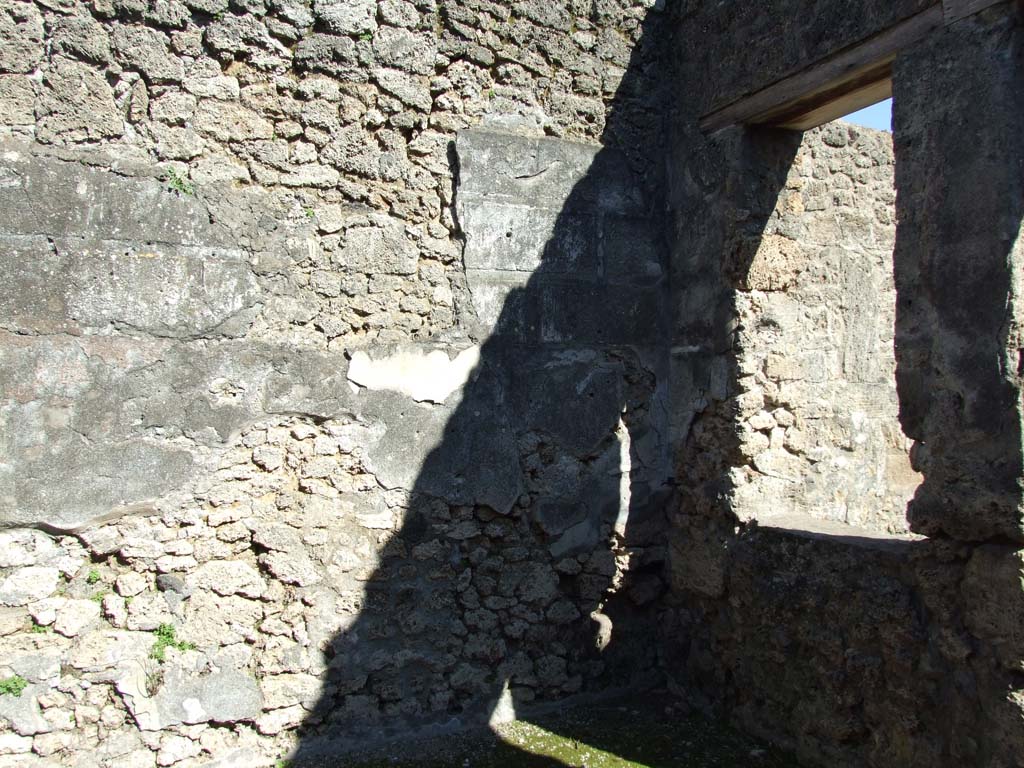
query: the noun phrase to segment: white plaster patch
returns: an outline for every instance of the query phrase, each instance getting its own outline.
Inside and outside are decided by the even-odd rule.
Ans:
[[[354,352],[347,374],[349,381],[372,390],[387,390],[402,393],[419,402],[444,403],[447,398],[466,384],[479,361],[480,351],[479,346],[472,346],[462,351],[453,359],[444,351],[437,348],[429,352],[413,347],[403,348],[386,357],[374,360],[364,351]]]
[[[209,718],[200,700],[190,696],[182,701],[182,708],[185,714],[185,723],[199,723],[204,722]]]

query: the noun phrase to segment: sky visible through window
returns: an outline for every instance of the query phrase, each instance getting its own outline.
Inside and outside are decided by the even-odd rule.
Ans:
[[[842,118],[845,121],[875,129],[891,132],[892,108],[892,100],[891,98],[850,114]]]

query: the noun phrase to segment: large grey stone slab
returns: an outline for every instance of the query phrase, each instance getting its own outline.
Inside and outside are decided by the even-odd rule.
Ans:
[[[622,154],[612,149],[555,139],[533,138],[478,129],[460,132],[456,144],[459,166],[459,196],[456,202],[460,212],[482,199],[515,203],[528,201],[534,206],[552,208],[558,211],[579,210],[590,213],[605,212],[642,215],[648,211],[649,204]]]
[[[134,713],[142,730],[161,730],[175,725],[203,723],[212,721],[223,723],[255,720],[261,712],[262,698],[257,682],[251,675],[239,670],[227,669],[200,676],[193,671],[174,666],[165,672],[163,684],[152,700],[144,703],[138,696],[133,700],[137,703]]]
[[[249,327],[258,308],[260,290],[245,253],[238,250],[162,244],[148,246],[109,240],[94,241],[77,238],[50,239],[39,235],[20,236],[0,235],[0,258],[8,268],[9,288],[0,299],[0,325],[25,333],[116,329],[127,333],[141,332],[156,336],[193,337],[241,334]]]
[[[541,282],[535,293],[540,321],[540,337],[543,342],[563,344],[633,344],[655,345],[662,339],[667,338],[667,316],[663,292],[658,288],[589,284],[551,279]]]
[[[667,270],[667,250],[664,243],[661,230],[651,218],[644,218],[608,215],[602,218],[600,243],[601,263],[604,278],[611,284],[622,283],[629,285],[655,285],[661,282]]]
[[[65,298],[69,313],[82,325],[97,327],[108,325],[124,330],[141,330],[153,335],[183,337],[217,335],[241,335],[252,322],[260,292],[244,251],[185,246],[125,246],[108,241],[58,240],[55,247],[65,262],[64,271],[69,280]]]
[[[0,326],[12,331],[46,333],[66,332],[74,329],[76,325],[68,315],[62,272],[62,262],[48,238],[42,235],[0,235],[0,261],[4,266],[8,288],[0,292]]]
[[[601,442],[614,432],[624,406],[623,367],[593,350],[582,349],[559,353],[532,352],[517,359],[509,395],[518,431],[537,431],[548,436],[572,454],[582,457],[592,455]]]
[[[366,405],[361,412],[372,414],[384,424],[385,432],[367,449],[366,466],[385,487],[406,489],[443,499],[451,504],[483,504],[503,514],[508,514],[522,491],[518,452],[514,438],[515,424],[505,404],[505,392],[500,372],[489,366],[464,391],[461,398],[453,398],[444,406],[428,406],[394,393],[373,393],[373,402]]]
[[[172,191],[165,182],[154,178],[126,177],[110,171],[33,154],[27,145],[6,145],[0,161],[0,233],[43,236],[57,238],[73,236],[134,242],[207,246],[231,246],[211,223],[205,204],[197,198]]]
[[[43,525],[63,529],[79,527],[91,521],[151,505],[167,493],[186,488],[201,465],[201,447],[223,449],[244,426],[269,415],[300,414],[324,418],[349,413],[354,393],[346,377],[347,362],[341,353],[297,352],[288,348],[239,342],[206,343],[112,337],[26,336],[0,333],[0,524]]]
[[[478,319],[487,332],[516,337],[523,342],[648,343],[660,332],[664,310],[661,295],[668,260],[657,219],[635,173],[617,150],[559,140],[530,138],[481,130],[462,131],[456,143],[459,165],[456,207],[466,241],[464,254],[468,284]],[[637,287],[650,287],[649,294],[637,295]]]
[[[466,278],[475,313],[483,331],[491,335],[513,336],[525,342],[538,340],[539,320],[532,298],[530,283],[532,273],[523,271],[466,269]]]
[[[562,213],[556,210],[525,205],[483,200],[468,202],[463,209],[461,225],[466,234],[464,258],[467,269],[499,270],[532,272],[540,268],[549,273],[569,273],[597,278],[599,270],[598,229],[595,215],[579,213]]]

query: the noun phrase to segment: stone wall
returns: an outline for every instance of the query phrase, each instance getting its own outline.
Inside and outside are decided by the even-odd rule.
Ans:
[[[845,0],[766,0],[757,3],[729,0],[712,4],[698,0],[682,0],[680,45],[686,67],[702,73],[701,85],[691,99],[694,110],[699,114],[711,112],[770,85],[852,45],[866,41],[917,14],[940,5],[936,0],[860,0],[854,13]]]
[[[270,765],[389,738],[458,728],[530,706],[647,683],[657,674],[653,606],[663,589],[663,507],[671,472],[666,439],[664,256],[658,213],[660,99],[661,13],[649,3],[203,2],[181,3],[6,2],[0,10],[0,240],[11,289],[0,295],[0,520],[0,679],[26,684],[20,695],[0,694],[0,765]]]
[[[1021,613],[1020,508],[1020,377],[1017,315],[1020,267],[1020,96],[1024,78],[1021,15],[1006,3],[948,26],[900,53],[894,66],[895,233],[890,212],[877,205],[844,208],[853,190],[870,190],[891,168],[890,148],[871,133],[832,125],[817,132],[824,146],[766,126],[736,126],[707,136],[697,130],[701,106],[679,110],[672,160],[679,173],[671,178],[672,416],[680,489],[670,513],[670,590],[666,600],[664,669],[698,706],[729,716],[747,730],[792,747],[806,765],[892,766],[1022,765]],[[798,391],[810,372],[825,367],[832,372],[817,388],[835,393],[842,408],[868,401],[889,414],[883,431],[874,432],[896,491],[885,500],[848,506],[845,515],[811,515],[822,498],[797,485],[810,508],[775,504],[780,492],[753,473],[775,469],[770,420],[779,394]],[[876,380],[855,362],[875,332],[870,321],[839,346],[808,321],[817,315],[845,333],[856,328],[871,292],[887,294],[892,287],[852,287],[868,276],[849,246],[871,243],[870,230],[892,255],[896,292],[876,319],[895,329],[898,410],[879,367]],[[700,39],[705,59],[679,58],[687,82],[735,45],[732,30]],[[700,6],[681,27],[695,39],[722,5]],[[927,540],[884,534],[902,529],[890,511],[909,500],[907,527]],[[837,182],[821,215],[808,203],[827,181]],[[792,356],[771,357],[786,345],[785,328],[804,329]],[[786,429],[781,467],[797,466]],[[843,435],[843,420],[819,419],[818,425]],[[799,307],[786,307],[786,290],[800,294]],[[814,276],[843,276],[815,290]],[[911,445],[903,437],[891,420],[897,414]],[[749,449],[760,442],[765,467]]]
[[[907,542],[855,531],[840,524],[818,524],[812,532],[806,518],[748,530],[731,539],[724,555],[723,591],[711,599],[679,584],[685,604],[663,616],[668,669],[697,706],[726,713],[746,731],[794,750],[803,765],[908,768],[949,765],[1019,766],[1021,751],[1021,693],[1012,682],[1019,673],[1021,554],[1012,547],[995,545],[976,548],[943,541]]]
[[[881,136],[839,125],[803,136],[761,128],[734,128],[706,138],[695,127],[708,105],[762,87],[743,73],[774,79],[911,14],[924,3],[865,4],[861,16],[818,4],[819,24],[737,48],[734,35],[765,20],[766,6],[616,0],[536,2],[210,0],[0,1],[0,249],[10,280],[0,300],[0,674],[0,765],[269,765],[287,755],[300,761],[381,739],[451,730],[554,702],[641,687],[667,673],[695,704],[729,713],[746,728],[795,747],[809,764],[1019,765],[1021,622],[1019,539],[1019,367],[1013,363],[1019,210],[987,211],[933,262],[914,243],[948,245],[946,226],[973,197],[917,185],[967,140],[950,119],[909,119],[942,99],[921,99],[896,123],[902,211],[898,255],[901,416],[926,479],[912,525],[935,541],[884,543],[845,524],[897,532],[913,484],[892,390],[892,151]],[[966,114],[993,80],[992,113],[1019,97],[1020,26],[1001,10],[967,21],[897,63]],[[963,326],[988,336],[976,361],[961,337],[955,265],[976,252],[992,258],[975,294],[993,305]],[[1012,162],[963,166],[992,177],[997,199],[1019,200]],[[1017,158],[1021,132],[1004,114],[984,156]],[[979,88],[958,84],[962,55],[978,64]],[[969,480],[956,471],[957,448],[968,448]],[[984,427],[1008,424],[991,443]]]
[[[732,156],[713,171],[722,176],[703,191],[686,190],[674,260],[673,443],[687,515],[767,522],[774,517],[795,515],[842,522],[873,531],[907,532],[906,506],[920,480],[909,463],[910,444],[900,430],[895,386],[893,252],[895,225],[891,135],[837,122],[795,138],[768,132],[735,146],[724,138],[722,153]],[[694,167],[719,162],[713,143],[689,155]],[[773,167],[774,180],[745,180],[761,164]]]
[[[895,230],[893,165],[891,135],[837,122],[805,134],[766,228],[757,238],[738,242],[725,268],[736,285],[735,362],[738,378],[734,397],[743,465],[730,469],[735,494],[731,506],[740,520],[767,521],[776,516],[800,514],[893,533],[906,532],[906,506],[920,480],[909,464],[909,442],[899,429],[893,340],[896,303],[892,272],[892,253]]]

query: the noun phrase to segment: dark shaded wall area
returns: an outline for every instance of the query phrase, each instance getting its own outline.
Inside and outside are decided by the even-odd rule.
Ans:
[[[743,433],[735,426],[745,392],[735,368],[722,379],[716,356],[737,346],[745,330],[725,322],[726,337],[716,337],[695,317],[738,317],[734,292],[745,289],[750,265],[737,241],[772,237],[777,230],[773,210],[795,152],[795,138],[766,127],[735,127],[706,138],[680,121],[675,147],[673,297],[685,296],[678,275],[702,275],[705,313],[674,315],[674,340],[691,358],[701,338],[708,371],[683,390],[710,393],[682,443],[675,443],[682,486],[672,519],[672,581],[664,669],[684,690],[701,692],[709,709],[728,713],[747,728],[791,745],[807,764],[860,766],[1021,765],[1021,616],[1020,386],[1017,339],[1021,228],[1020,98],[1024,84],[1021,20],[1015,4],[1002,4],[941,29],[901,52],[894,66],[896,207],[896,352],[900,421],[914,445],[909,457],[923,478],[907,510],[910,530],[928,537],[911,543],[801,518],[747,523],[731,470],[742,462]],[[755,87],[745,67],[730,65],[735,27],[718,26],[718,37],[701,37],[721,21],[724,4],[695,9],[681,27],[706,55],[680,58],[683,71],[702,71],[709,59],[720,63],[714,79],[721,84],[696,111],[741,97]],[[777,2],[750,12],[780,25],[796,18]],[[859,40],[862,32],[836,23],[831,44],[840,49]],[[803,34],[797,29],[779,43],[778,71],[787,66],[789,45]],[[829,50],[794,43],[804,67]],[[756,43],[736,52],[739,63],[766,50]]]

